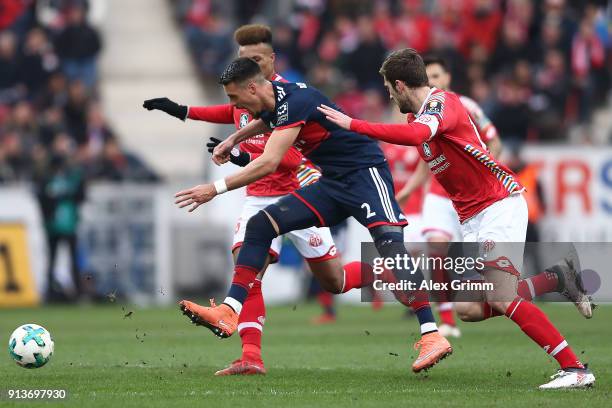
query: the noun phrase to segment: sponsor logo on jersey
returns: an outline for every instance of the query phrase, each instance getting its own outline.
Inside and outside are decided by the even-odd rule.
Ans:
[[[321,236],[317,234],[311,234],[309,238],[309,245],[312,247],[317,247],[321,245],[323,241],[322,240]]]
[[[287,121],[289,117],[288,107],[288,103],[286,101],[284,104],[280,106],[277,110],[277,121],[276,119],[277,126],[281,125]]]
[[[424,142],[422,145],[423,151],[426,157],[431,157],[432,155],[431,149],[427,142]],[[429,166],[432,167],[432,165]]]
[[[279,86],[276,86],[277,92],[277,101],[281,101],[286,95],[286,94],[283,88]]]
[[[249,115],[246,113],[242,113],[240,117],[239,123],[239,127],[241,128],[245,127],[248,123],[249,119]]]
[[[428,165],[430,169],[440,164],[445,161],[446,161],[446,158],[444,154],[442,154],[440,155],[428,163]],[[430,154],[431,156],[431,151]]]

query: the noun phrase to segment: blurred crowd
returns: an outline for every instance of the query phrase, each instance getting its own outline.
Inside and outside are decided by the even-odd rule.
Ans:
[[[307,81],[332,96],[349,114],[380,121],[386,111],[387,101],[378,70],[388,51],[403,47],[411,47],[424,54],[435,54],[446,59],[453,73],[453,90],[469,95],[482,105],[497,126],[505,141],[519,143],[531,140],[564,140],[571,125],[583,125],[587,140],[595,109],[609,103],[611,56],[610,18],[612,10],[605,0],[295,0],[238,0],[231,2],[219,0],[171,0],[193,55],[204,77],[215,78],[235,52],[232,36],[233,29],[238,25],[250,22],[264,22],[272,25],[279,72],[291,81]]]
[[[96,18],[96,0],[0,0],[0,183],[26,181],[47,182],[51,175],[63,172],[78,173],[83,180],[157,180],[157,176],[136,157],[121,148],[117,137],[104,116],[99,99],[97,59],[103,45],[100,33],[92,23]]]

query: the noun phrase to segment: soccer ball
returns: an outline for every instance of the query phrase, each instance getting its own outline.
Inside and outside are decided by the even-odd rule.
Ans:
[[[34,324],[25,324],[15,330],[10,337],[8,350],[11,357],[19,366],[26,368],[39,368],[45,365],[50,359],[54,350],[54,343],[50,333],[44,327]]]

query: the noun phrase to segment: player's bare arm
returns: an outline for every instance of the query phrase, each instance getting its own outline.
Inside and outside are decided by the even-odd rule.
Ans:
[[[249,138],[260,134],[269,132],[271,129],[266,125],[264,121],[260,119],[250,121],[250,123],[235,132],[222,142],[214,149],[212,157],[213,162],[218,165],[226,163],[229,159],[230,152],[235,145]]]
[[[425,184],[429,178],[430,172],[428,167],[425,161],[420,160],[418,165],[415,171],[410,179],[402,189],[396,194],[396,199],[401,206],[403,206],[413,192]]]
[[[301,126],[274,131],[271,135],[264,149],[263,154],[252,161],[240,171],[216,182],[196,186],[190,189],[181,191],[175,194],[176,201],[174,202],[181,208],[191,206],[188,211],[192,212],[200,206],[212,200],[216,195],[245,186],[274,172],[278,167],[281,161],[299,134]]]

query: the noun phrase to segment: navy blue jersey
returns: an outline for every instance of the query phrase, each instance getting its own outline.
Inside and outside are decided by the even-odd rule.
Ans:
[[[360,134],[343,129],[328,121],[322,113],[318,111],[317,107],[323,104],[339,109],[335,104],[319,91],[302,83],[285,83],[272,81],[276,100],[275,110],[271,112],[265,111],[260,116],[265,123],[273,129],[283,129],[298,126],[302,127],[294,145],[305,156],[322,169],[324,177],[338,178],[354,170],[378,166],[386,161],[384,156],[376,141]]]

